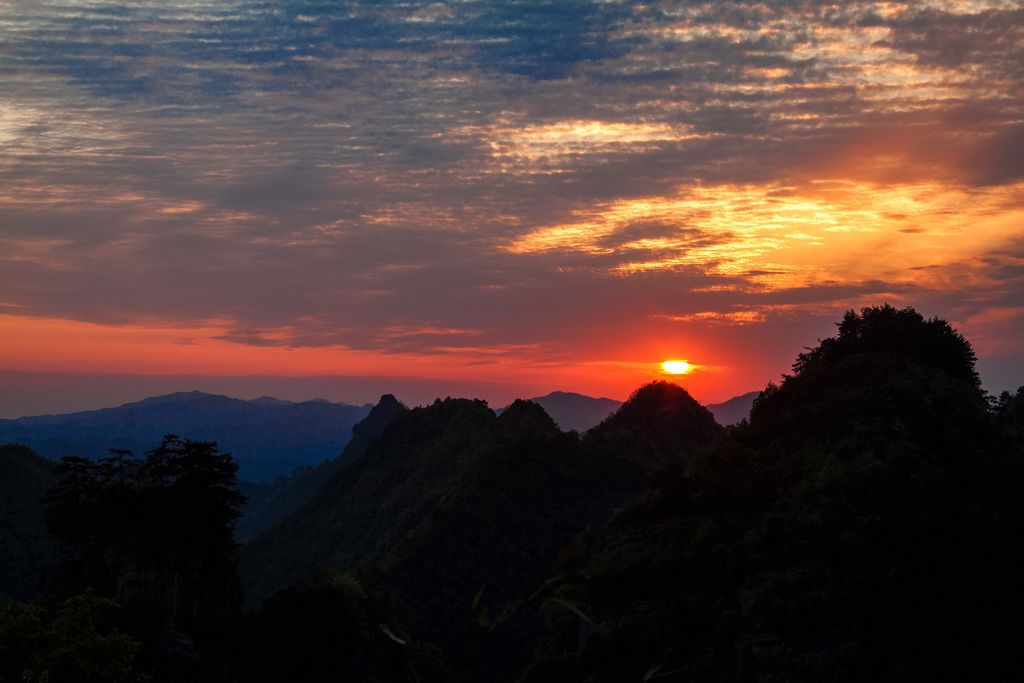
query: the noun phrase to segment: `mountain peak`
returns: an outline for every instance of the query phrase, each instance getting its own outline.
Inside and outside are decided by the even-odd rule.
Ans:
[[[647,444],[647,457],[655,468],[671,465],[683,457],[688,457],[698,448],[709,443],[723,429],[715,420],[711,412],[691,397],[684,388],[670,382],[656,381],[640,387],[616,412],[590,432],[591,437],[615,447],[627,444]]]
[[[661,429],[672,426],[681,419],[713,419],[711,413],[701,405],[681,386],[665,381],[654,381],[639,388],[630,397],[605,423],[622,425],[643,423],[646,427]]]
[[[379,408],[382,409],[388,409],[402,405],[393,394],[388,393],[382,395],[375,406],[375,409]]]
[[[541,405],[533,401],[517,399],[501,413],[497,419],[498,431],[516,439],[527,439],[560,434],[558,426],[552,418]]]

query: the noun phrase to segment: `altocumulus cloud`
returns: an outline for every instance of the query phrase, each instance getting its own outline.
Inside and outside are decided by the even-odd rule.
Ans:
[[[681,328],[737,328],[736,344],[757,348],[755,329],[833,317],[836,309],[882,298],[936,306],[960,320],[1011,322],[1024,277],[1021,149],[1024,13],[1020,2],[587,2],[579,0],[422,2],[54,1],[10,0],[0,12],[0,304],[23,315],[116,324],[138,320],[223,321],[221,338],[247,345],[288,345],[444,353],[461,348],[532,355],[539,362],[616,353],[587,340],[626,325],[652,335]]]

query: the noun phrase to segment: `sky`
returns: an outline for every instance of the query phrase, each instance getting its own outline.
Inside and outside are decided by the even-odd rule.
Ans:
[[[266,0],[3,0],[0,14],[0,416],[94,407],[174,388],[365,402],[388,390],[417,403],[451,392],[503,402],[558,389],[619,398],[661,374],[661,361],[685,358],[694,370],[676,378],[701,401],[719,401],[779,379],[801,349],[830,334],[845,310],[887,302],[946,318],[974,342],[986,386],[995,391],[1024,385],[1024,2],[995,0],[896,2],[733,2]]]

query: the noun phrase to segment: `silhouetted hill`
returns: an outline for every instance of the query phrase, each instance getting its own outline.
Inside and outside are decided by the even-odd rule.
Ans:
[[[780,386],[770,385],[757,399],[749,422],[698,455],[689,469],[667,473],[609,526],[580,572],[585,580],[561,586],[549,601],[548,634],[525,681],[622,681],[663,676],[691,680],[784,680],[1009,679],[1020,673],[1014,630],[1005,628],[1024,608],[1019,589],[1024,576],[1015,545],[1024,528],[1018,502],[1024,456],[1013,436],[1019,410],[1018,397],[1003,396],[995,414],[989,412],[976,375],[972,347],[943,321],[885,306],[847,314],[836,335],[800,356]]]
[[[555,391],[547,395],[528,399],[542,406],[560,428],[566,431],[574,429],[582,433],[596,426],[612,414],[621,406],[622,402],[606,398],[595,398],[581,394],[570,392]],[[732,425],[749,418],[751,407],[760,392],[754,391],[731,398],[724,402],[706,406],[720,425]],[[498,415],[504,409],[498,409]]]
[[[43,455],[53,458],[73,455],[95,459],[107,455],[110,448],[130,450],[139,455],[157,446],[165,434],[177,434],[194,440],[215,441],[225,450],[232,453],[239,465],[241,479],[268,481],[302,467],[314,465],[336,456],[351,437],[351,428],[368,414],[371,405],[356,406],[317,400],[296,403],[267,398],[248,401],[198,392],[182,392],[150,398],[116,407],[68,414],[25,417],[14,420],[0,420],[0,441],[24,443]]]
[[[56,548],[47,531],[44,498],[47,492],[56,482],[53,463],[21,445],[0,445],[0,603],[12,598],[20,600],[33,599],[39,595],[45,575],[56,559]]]
[[[452,475],[460,451],[468,449],[494,415],[483,402],[449,399],[399,415],[362,457],[348,461],[335,476],[326,483],[311,502],[246,545],[241,559],[247,599],[260,599],[307,572],[317,564],[325,563],[343,567],[372,565],[395,539],[402,536],[424,516],[423,505],[436,502],[437,492]]]
[[[657,381],[641,387],[613,414],[583,437],[590,448],[605,457],[627,454],[630,460],[650,475],[672,468],[685,468],[694,452],[693,444],[708,444],[723,431],[709,410],[693,399],[683,388],[669,382]]]
[[[575,430],[582,433],[595,426],[612,414],[623,404],[619,401],[606,398],[595,398],[572,392],[555,391],[543,396],[527,399],[540,405],[563,431]]]
[[[482,655],[468,651],[478,646],[491,655],[508,657],[507,675],[530,654],[524,632],[539,634],[540,623],[534,614],[526,618],[514,609],[573,537],[592,526],[603,526],[615,509],[649,482],[655,462],[686,461],[720,431],[710,414],[678,387],[655,385],[638,391],[594,437],[582,442],[575,433],[562,433],[539,404],[518,400],[497,416],[483,402],[451,398],[398,415],[361,457],[346,462],[309,503],[244,546],[241,561],[244,591],[255,602],[299,579],[317,565],[373,570],[392,594],[402,620],[414,633],[470,660]],[[466,628],[478,628],[484,614],[507,625],[501,631],[487,628],[473,636],[489,642],[491,630],[501,646],[462,643]],[[665,438],[666,445],[654,454],[640,432]],[[620,438],[627,447],[616,449]]]
[[[393,395],[385,394],[362,421],[352,428],[352,438],[337,457],[314,466],[295,470],[290,476],[277,479],[272,485],[240,482],[241,491],[250,499],[243,508],[243,515],[237,525],[236,538],[241,542],[245,542],[264,529],[278,522],[312,498],[323,484],[331,478],[347,461],[360,456],[373,440],[377,438],[396,416],[406,409]]]
[[[759,391],[753,391],[729,399],[722,403],[707,405],[708,410],[710,410],[719,424],[726,426],[736,424],[745,419],[749,419],[753,403],[760,393]]]
[[[582,433],[596,426],[612,414],[621,406],[622,402],[606,398],[596,398],[573,392],[554,391],[544,396],[527,399],[542,406],[562,430],[567,431],[574,429]],[[753,402],[761,392],[753,391],[731,398],[724,402],[706,406],[720,425],[731,425],[748,418]],[[500,415],[504,408],[495,411]]]

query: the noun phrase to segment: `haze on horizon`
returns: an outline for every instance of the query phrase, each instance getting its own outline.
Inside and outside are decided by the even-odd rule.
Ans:
[[[82,402],[91,392],[152,394],[195,378],[187,388],[311,398],[329,380],[333,399],[368,402],[384,391],[477,394],[495,402],[560,389],[618,398],[660,373],[663,360],[688,360],[695,368],[681,383],[702,401],[718,401],[760,387],[789,369],[793,351],[831,334],[845,309],[888,302],[946,318],[974,343],[986,386],[995,391],[1024,384],[1024,3],[1002,0],[891,2],[637,2],[579,1],[354,2],[11,0],[0,7],[0,388],[4,414],[47,411],[20,406]]]

